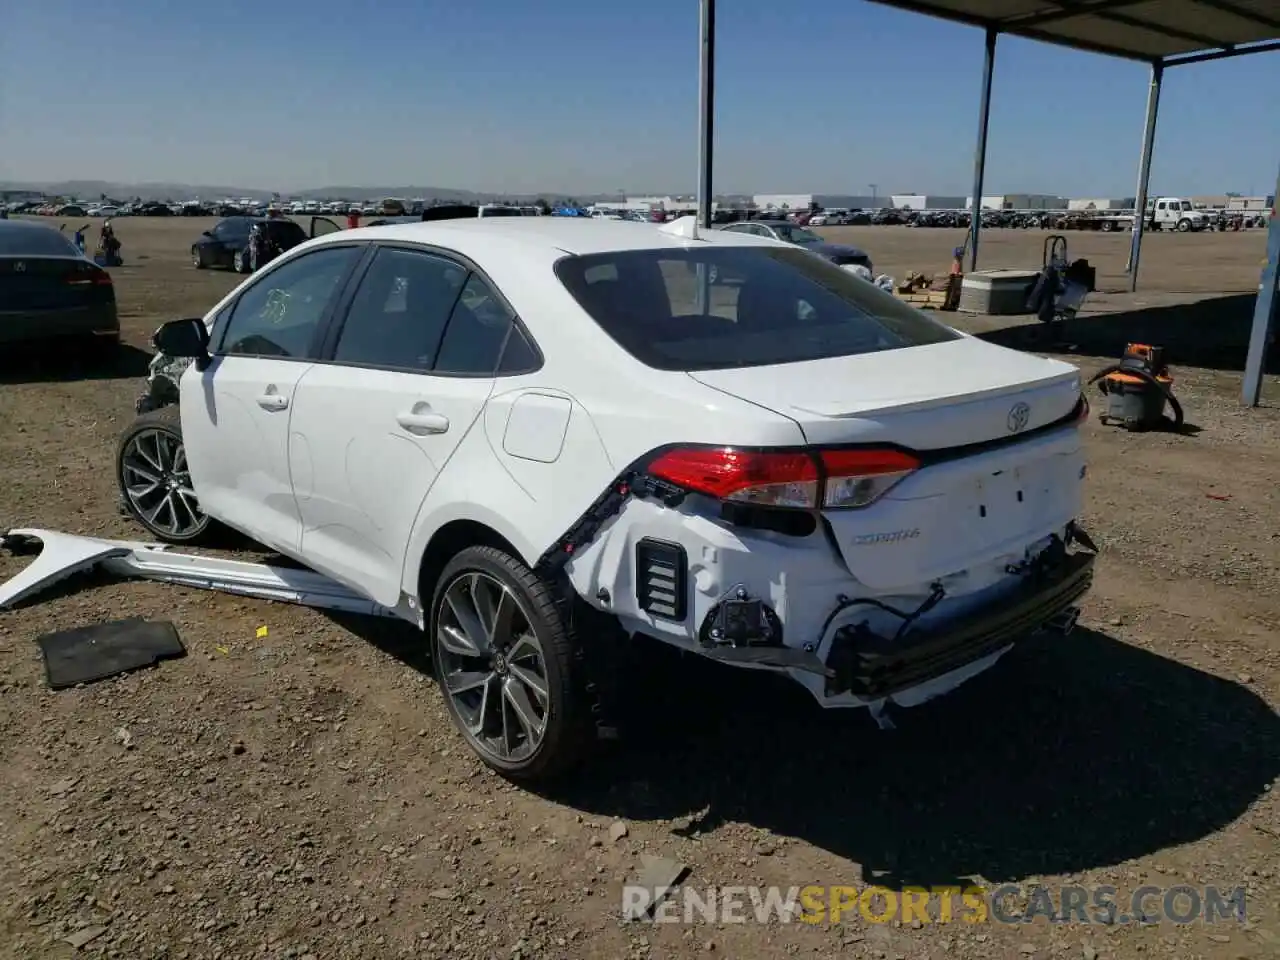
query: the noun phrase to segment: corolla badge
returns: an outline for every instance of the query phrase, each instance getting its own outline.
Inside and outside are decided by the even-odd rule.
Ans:
[[[1007,418],[1007,428],[1009,432],[1014,433],[1022,431],[1028,424],[1030,417],[1030,406],[1024,402],[1019,402],[1010,409]]]
[[[921,532],[919,528],[909,528],[893,531],[863,534],[854,536],[851,540],[851,544],[855,546],[866,546],[898,543],[918,537]]]
[[[27,271],[27,266],[25,262],[19,261],[13,264],[13,268],[14,272],[21,273]]]

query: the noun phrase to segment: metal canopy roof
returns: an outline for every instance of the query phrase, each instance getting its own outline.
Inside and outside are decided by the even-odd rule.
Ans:
[[[1164,62],[1166,66],[1206,61],[1280,49],[1280,0],[873,0],[881,4],[1043,42],[1144,62]]]

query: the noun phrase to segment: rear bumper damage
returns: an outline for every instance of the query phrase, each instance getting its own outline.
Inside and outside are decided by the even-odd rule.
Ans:
[[[1025,579],[1002,598],[939,628],[907,633],[904,637],[886,636],[869,629],[864,622],[840,628],[835,634],[826,659],[828,696],[847,693],[869,700],[881,699],[937,679],[1004,652],[1019,639],[1049,628],[1066,634],[1074,627],[1078,609],[1075,604],[1091,586],[1095,556],[1091,553],[1064,553],[1056,563]]]
[[[1043,632],[1070,633],[1079,615],[1077,603],[1092,585],[1095,554],[1088,552],[1067,552],[1060,538],[1044,549],[1060,554],[1051,564],[1042,564],[1005,591],[964,614],[925,629],[913,629],[909,613],[896,630],[874,629],[866,619],[846,623],[832,631],[819,645],[784,646],[779,624],[769,624],[775,616],[764,602],[745,593],[723,602],[707,617],[698,653],[727,664],[789,672],[814,692],[825,706],[871,705],[888,699],[908,707],[950,690],[992,665],[1019,640]],[[832,616],[860,607],[858,601],[840,597]],[[715,625],[727,621],[737,623],[733,637]],[[820,696],[815,680],[822,679]]]
[[[910,707],[948,692],[991,666],[1020,639],[1044,631],[1069,633],[1079,613],[1078,603],[1091,586],[1096,548],[1070,516],[1045,519],[1045,534],[975,559],[970,568],[911,589],[888,592],[871,590],[854,578],[832,543],[820,531],[805,538],[727,525],[690,501],[675,510],[649,500],[629,499],[585,543],[574,550],[564,569],[579,598],[597,610],[614,615],[626,633],[647,636],[728,665],[781,673],[800,683],[825,707],[870,707],[875,714],[888,702]]]

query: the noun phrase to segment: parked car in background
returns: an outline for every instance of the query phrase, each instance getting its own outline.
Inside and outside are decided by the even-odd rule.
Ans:
[[[723,231],[765,237],[801,246],[842,267],[861,266],[874,273],[872,261],[868,254],[859,248],[853,246],[828,242],[818,234],[806,228],[785,220],[773,220],[758,219],[729,224],[719,228]]]
[[[122,433],[115,470],[128,512],[155,538],[195,543],[218,521],[356,591],[423,630],[449,715],[466,743],[492,768],[521,780],[547,777],[579,761],[608,718],[621,650],[640,635],[725,664],[768,671],[801,684],[823,707],[911,706],[947,692],[994,665],[1020,638],[1043,629],[1070,630],[1092,575],[1094,550],[1077,524],[1085,474],[1080,426],[1089,413],[1077,367],[966,336],[793,243],[730,231],[696,231],[691,217],[664,226],[554,218],[469,218],[334,232],[297,248],[218,302],[204,318],[171,321],[157,331],[153,374],[178,364],[176,402],[143,413]],[[714,270],[734,287],[699,287]]]
[[[114,287],[110,273],[94,263],[77,248],[67,234],[37,222],[0,219],[0,345],[19,342],[78,339],[108,350],[119,345],[120,331]]]
[[[266,263],[255,263],[249,247],[253,229],[257,224],[266,232],[269,242],[279,252],[285,252],[313,237],[341,229],[341,225],[325,217],[311,217],[310,230],[306,230],[294,220],[283,216],[275,217],[230,216],[222,219],[213,227],[203,232],[191,247],[192,264],[199,270],[212,267],[231,269],[239,273],[250,273]]]

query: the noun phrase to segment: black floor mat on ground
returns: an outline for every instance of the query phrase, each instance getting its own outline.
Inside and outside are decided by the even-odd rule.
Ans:
[[[47,681],[50,688],[56,690],[107,678],[153,665],[161,660],[185,656],[186,651],[173,624],[169,622],[149,622],[136,617],[45,634],[37,639],[45,661]]]

